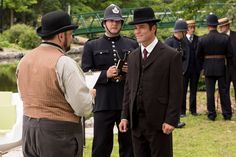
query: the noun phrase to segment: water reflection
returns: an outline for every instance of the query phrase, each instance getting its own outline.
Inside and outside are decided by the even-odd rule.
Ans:
[[[12,62],[11,60],[11,63],[7,62],[1,62],[0,67],[0,91],[8,91],[17,92],[17,87],[15,73],[18,62],[19,61],[17,61]]]

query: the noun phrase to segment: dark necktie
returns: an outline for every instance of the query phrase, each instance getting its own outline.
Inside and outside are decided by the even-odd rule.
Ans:
[[[192,34],[189,38],[189,41],[192,42],[193,41],[193,37]]]
[[[143,51],[143,60],[146,60],[147,58],[148,51],[145,49]]]

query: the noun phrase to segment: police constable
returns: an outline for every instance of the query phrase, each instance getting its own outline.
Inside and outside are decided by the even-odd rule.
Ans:
[[[225,120],[230,120],[232,116],[232,112],[230,100],[227,90],[226,83],[226,62],[225,60],[231,57],[232,57],[232,53],[230,51],[229,43],[229,39],[226,35],[220,34],[217,30],[218,21],[218,17],[214,14],[210,14],[207,18],[207,22],[208,28],[209,33],[200,38],[198,46],[197,54],[199,58],[203,61],[203,66],[205,78],[207,97],[207,101],[208,119],[214,121],[217,115],[216,115],[214,95],[216,81],[218,81],[219,91],[220,95],[220,99],[222,111],[223,116]]]
[[[123,93],[124,89],[125,77],[128,70],[128,66],[126,62],[127,57],[131,51],[139,46],[135,40],[119,35],[124,21],[122,17],[121,9],[116,5],[112,4],[106,8],[104,14],[104,18],[102,24],[105,30],[105,34],[101,37],[96,39],[90,40],[85,44],[84,49],[84,53],[82,59],[82,69],[85,71],[94,70],[98,70],[102,71],[100,76],[95,86],[97,93],[95,101],[94,112],[94,135],[92,153],[92,157],[109,157],[112,151],[113,143],[113,129],[115,124],[118,125],[120,121],[122,105]],[[132,145],[131,139],[130,132],[126,133],[122,133],[118,132],[119,149],[120,157],[129,157],[133,156]]]
[[[226,17],[218,20],[219,24],[219,28],[220,32],[225,34],[229,36],[232,50],[233,56],[229,61],[228,63],[227,80],[227,88],[228,93],[230,89],[230,83],[232,82],[233,84],[235,96],[235,101],[236,99],[236,43],[236,32],[231,30],[230,27],[230,25],[231,21]]]
[[[180,19],[175,22],[173,33],[173,36],[170,37],[165,40],[165,43],[171,47],[175,49],[180,53],[181,53],[182,57],[182,65],[183,75],[185,74],[187,70],[187,65],[185,64],[189,62],[186,60],[190,58],[186,55],[190,55],[188,53],[188,48],[187,44],[185,40],[183,40],[185,37],[187,30],[187,25],[186,21]],[[183,122],[179,122],[177,128],[181,128],[185,126],[185,123]],[[185,116],[186,112],[181,109],[181,116]],[[185,109],[186,111],[186,106]]]

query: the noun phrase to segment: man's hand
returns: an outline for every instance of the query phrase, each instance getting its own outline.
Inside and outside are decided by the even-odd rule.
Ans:
[[[109,66],[109,70],[108,68],[106,75],[107,73],[107,78],[111,78],[117,76],[118,74],[118,70],[115,65],[110,67]]]
[[[166,123],[163,123],[162,128],[164,134],[168,134],[172,133],[172,132],[175,128],[175,127]]]
[[[128,120],[124,119],[123,118],[120,122],[119,127],[120,132],[124,132],[123,133],[128,131]]]
[[[128,66],[127,62],[125,62],[122,68],[122,71],[126,73],[128,73]]]
[[[92,89],[91,88],[90,93],[93,97],[94,99],[96,96],[96,89]]]

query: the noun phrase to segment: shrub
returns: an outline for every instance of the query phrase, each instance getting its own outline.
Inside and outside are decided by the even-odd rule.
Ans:
[[[27,30],[22,34],[19,36],[19,42],[18,44],[22,47],[27,49],[31,49],[34,48],[39,45],[40,41],[40,39],[34,31],[35,30],[29,29]]]
[[[35,47],[40,43],[40,39],[36,34],[35,30],[31,27],[24,24],[15,24],[17,25],[13,25],[10,29],[3,32],[3,36],[5,36],[5,37],[10,43],[14,43],[19,45],[23,48],[30,49]]]

